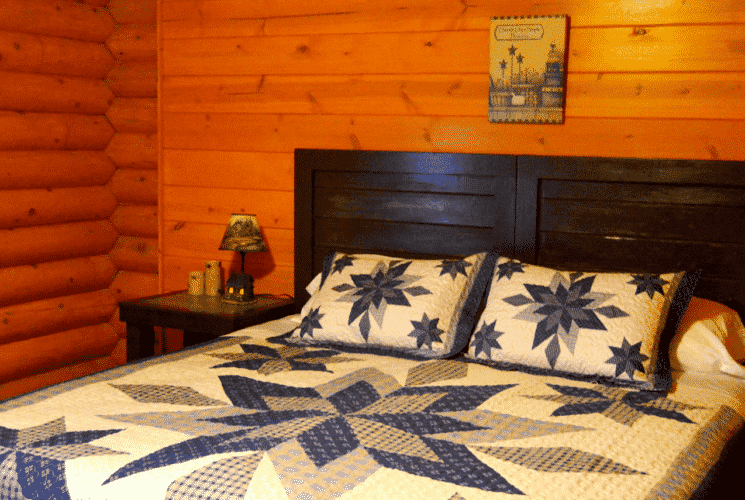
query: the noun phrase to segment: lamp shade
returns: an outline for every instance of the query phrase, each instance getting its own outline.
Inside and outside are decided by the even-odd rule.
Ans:
[[[255,215],[239,214],[232,214],[228,224],[219,249],[233,251],[242,252],[265,251],[266,249],[257,220]]]

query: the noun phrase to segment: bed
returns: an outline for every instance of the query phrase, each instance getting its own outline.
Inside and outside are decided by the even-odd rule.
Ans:
[[[0,499],[263,499],[360,498],[497,499],[521,495],[530,498],[717,498],[735,485],[742,461],[745,388],[742,314],[745,301],[745,268],[741,257],[745,240],[745,165],[737,162],[680,161],[326,150],[295,151],[295,296],[302,309],[292,316],[235,332],[207,343],[47,388],[0,403]]]

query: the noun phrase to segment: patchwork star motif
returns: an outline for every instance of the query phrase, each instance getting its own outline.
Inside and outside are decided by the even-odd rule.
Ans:
[[[437,266],[442,268],[440,276],[447,274],[449,274],[454,281],[458,274],[460,274],[467,276],[466,267],[473,265],[464,259],[444,259],[441,264]]]
[[[624,336],[621,347],[608,346],[614,355],[605,362],[616,365],[615,377],[619,377],[625,373],[633,381],[635,371],[640,371],[643,375],[645,372],[643,362],[650,358],[640,352],[642,344],[641,341],[633,345],[630,344]]]
[[[315,350],[298,347],[288,346],[275,349],[270,347],[250,344],[241,344],[244,353],[214,353],[210,356],[230,361],[211,368],[239,368],[257,371],[262,374],[267,375],[283,371],[295,371],[299,370],[312,371],[322,371],[329,372],[326,366],[328,364],[354,361],[354,358],[339,356],[340,351],[329,349],[321,349]]]
[[[554,368],[561,351],[559,337],[573,355],[580,329],[607,330],[597,314],[613,319],[629,315],[614,305],[599,307],[615,295],[606,293],[592,292],[595,275],[581,278],[581,273],[571,273],[569,281],[557,271],[548,286],[529,284],[524,285],[530,296],[520,294],[504,298],[504,302],[517,307],[527,306],[514,318],[537,323],[532,349],[534,349],[549,339],[545,352],[550,367]]]
[[[630,391],[618,388],[598,385],[596,388],[590,389],[580,387],[546,384],[561,395],[532,395],[524,397],[562,403],[550,416],[583,415],[597,413],[626,426],[631,426],[638,420],[646,415],[669,419],[685,423],[695,423],[678,410],[696,409],[700,407],[674,401],[665,397],[664,393],[652,391]]]
[[[320,324],[320,320],[325,316],[319,312],[319,308],[309,310],[309,314],[302,318],[301,323],[299,329],[301,339],[306,335],[312,338],[314,329],[321,329],[322,325]]]
[[[393,305],[411,307],[406,294],[413,296],[431,294],[429,290],[423,287],[410,285],[420,279],[420,276],[406,275],[405,273],[411,262],[392,261],[388,264],[380,261],[370,274],[354,274],[350,276],[354,284],[343,284],[332,288],[335,292],[344,293],[338,300],[344,302],[353,302],[347,324],[351,324],[360,317],[359,328],[364,340],[368,340],[371,325],[370,320],[370,315],[381,328],[387,305]]]
[[[353,262],[356,257],[348,255],[344,255],[338,259],[334,262],[331,274],[337,273],[337,272],[341,274],[346,267],[353,266]]]
[[[512,275],[517,272],[524,273],[523,267],[525,265],[519,262],[510,260],[510,261],[497,265],[497,281],[499,281],[502,277],[506,277],[508,280],[511,279]]]
[[[515,385],[402,387],[393,377],[373,368],[366,368],[315,387],[294,387],[230,375],[219,377],[224,391],[234,408],[202,410],[201,415],[207,425],[202,432],[195,426],[190,427],[193,438],[166,447],[126,464],[110,476],[104,484],[138,473],[215,454],[252,451],[265,451],[276,467],[284,467],[282,457],[292,455],[308,462],[314,471],[314,480],[321,486],[352,458],[365,466],[355,470],[355,482],[347,483],[346,488],[354,488],[381,467],[400,470],[410,474],[492,492],[521,494],[520,490],[475,455],[469,447],[476,444],[568,432],[583,431],[582,427],[501,414],[479,408],[487,399]],[[225,459],[221,459],[172,485],[180,489],[226,466]],[[295,468],[291,464],[280,473],[288,488],[295,490],[294,484],[304,484],[306,468]],[[252,462],[241,481],[249,481],[255,466]],[[165,412],[156,422],[175,425]],[[190,418],[199,419],[200,412],[192,412]]]
[[[435,342],[441,343],[441,336],[444,330],[436,327],[440,318],[429,319],[426,313],[424,313],[421,321],[411,321],[415,329],[407,336],[416,338],[417,342],[417,348],[421,348],[424,344],[430,349],[432,349],[432,343]]]
[[[661,278],[659,274],[642,274],[640,275],[632,275],[633,280],[627,283],[636,286],[635,296],[641,293],[647,293],[650,299],[653,300],[655,292],[663,296],[664,296],[663,286],[669,284],[669,282]]]
[[[495,331],[496,320],[489,324],[484,322],[481,327],[474,335],[472,344],[473,344],[475,351],[474,356],[478,356],[481,352],[485,353],[487,357],[491,357],[491,349],[502,349],[497,339],[505,333],[500,331]]]
[[[77,431],[67,432],[64,417],[43,424],[22,429],[14,429],[0,426],[0,470],[4,476],[0,484],[0,498],[17,499],[23,498],[45,500],[70,500],[70,494],[67,486],[65,461],[88,456],[125,454],[120,452],[88,443],[108,435],[120,432],[123,429]]]

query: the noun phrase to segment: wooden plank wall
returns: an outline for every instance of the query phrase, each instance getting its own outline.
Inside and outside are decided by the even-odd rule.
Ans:
[[[120,190],[122,171],[133,166],[122,158],[157,156],[154,139],[139,145],[121,133],[155,133],[155,116],[155,0],[151,0],[150,68],[152,89],[147,102],[125,100],[117,85],[125,81],[121,54],[111,55],[120,45],[126,53],[125,17],[107,9],[108,0],[3,0],[0,32],[0,250],[0,399],[111,367],[126,361],[125,334],[117,319],[117,301],[123,296],[144,290],[140,282],[125,287],[122,276],[129,272],[127,246],[131,240],[157,239],[157,221],[153,215],[157,203],[154,186],[150,198],[132,203],[125,194],[142,191],[138,183]],[[147,292],[157,292],[157,258],[154,253],[146,270],[151,279]],[[157,166],[151,162],[148,170],[154,178]],[[113,1],[124,12],[127,2]],[[139,153],[146,143],[149,156]]]
[[[220,258],[226,266],[238,264],[237,256],[216,250],[230,212],[257,213],[271,251],[267,255],[247,257],[247,267],[259,277],[256,289],[263,292],[291,293],[293,264],[292,153],[295,147],[559,155],[745,160],[742,139],[745,129],[745,4],[740,0],[611,0],[606,2],[502,0],[467,2],[459,0],[326,0],[322,1],[160,0],[162,193],[162,285],[165,290],[184,289],[189,270],[201,269],[207,259]],[[487,119],[489,24],[491,16],[566,14],[570,17],[566,119],[563,125],[490,124]]]

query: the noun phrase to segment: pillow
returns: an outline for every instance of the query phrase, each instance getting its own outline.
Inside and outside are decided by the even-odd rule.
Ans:
[[[693,297],[671,344],[670,350],[671,366],[675,370],[715,373],[724,373],[741,378],[745,378],[745,368],[735,361],[745,359],[745,327],[737,312],[722,304],[697,297]]]
[[[595,379],[638,388],[668,390],[671,385],[668,352],[669,343],[691,297],[699,273],[640,274],[567,272],[523,263],[500,256],[494,272],[486,304],[469,345],[467,356],[477,360],[493,361],[506,367],[528,367],[533,371]]]
[[[332,345],[381,350],[427,358],[447,357],[460,351],[466,346],[476,318],[476,314],[493,271],[496,254],[484,252],[464,258],[421,260],[394,258],[380,255],[331,253],[325,260],[320,287],[311,297],[301,311],[301,324],[284,340],[288,343],[306,345]]]

